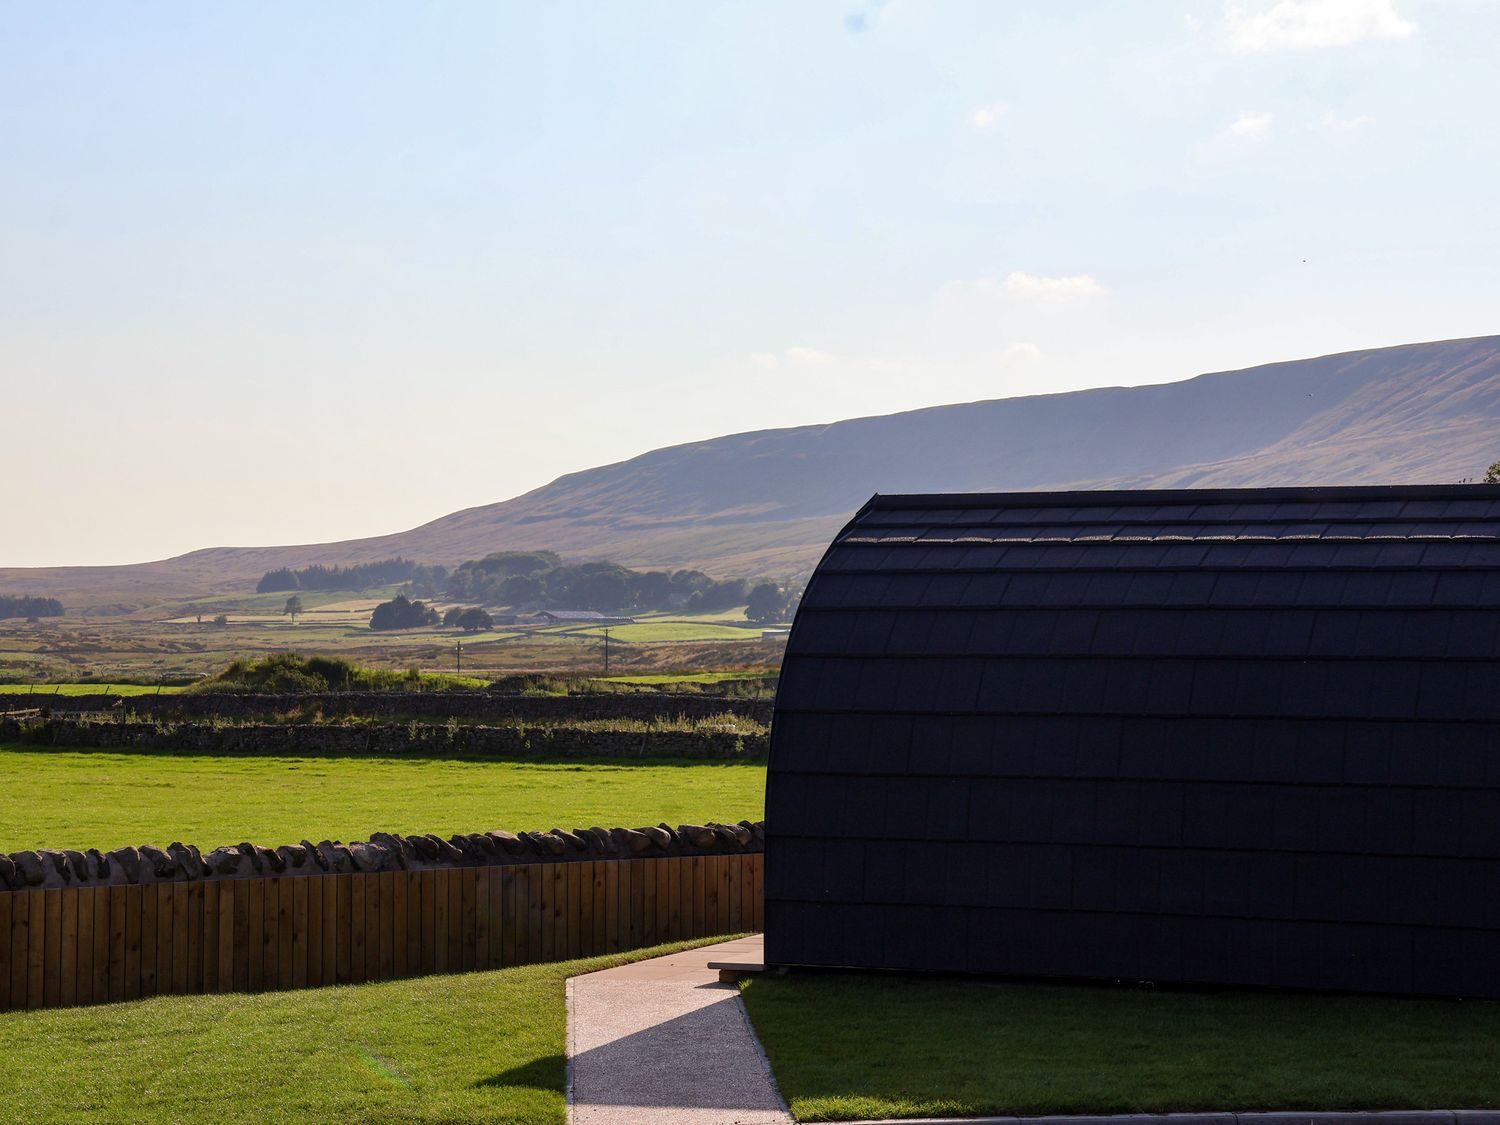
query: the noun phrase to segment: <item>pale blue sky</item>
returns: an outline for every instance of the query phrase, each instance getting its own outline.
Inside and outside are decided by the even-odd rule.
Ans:
[[[2,3],[0,16],[0,472],[8,486],[0,565],[132,562],[210,545],[316,541],[392,531],[668,443],[956,401],[1144,382],[1340,350],[1500,331],[1498,4],[1482,0],[1222,0],[553,4]]]

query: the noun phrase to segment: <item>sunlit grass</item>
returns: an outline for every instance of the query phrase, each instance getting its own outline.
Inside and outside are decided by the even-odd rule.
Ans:
[[[566,1040],[565,978],[684,947],[672,946],[586,960],[454,975],[277,993],[163,997],[106,1006],[0,1013],[0,1111],[7,1119],[39,1125],[130,1122],[134,1125],[249,1125],[336,1122],[387,1125],[410,1122],[452,1125],[562,1125],[567,1115],[564,1095]]]
[[[0,787],[0,852],[39,847],[101,849],[179,840],[207,848],[248,840],[272,846],[307,839],[366,839],[372,831],[439,833],[537,829],[759,819],[763,814],[764,765],[737,763],[556,763],[344,757],[269,758],[64,751],[14,746],[0,748],[0,775],[25,782]]]

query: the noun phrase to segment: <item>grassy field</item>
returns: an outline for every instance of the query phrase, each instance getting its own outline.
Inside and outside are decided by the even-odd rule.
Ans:
[[[86,696],[106,693],[119,696],[129,696],[178,693],[185,689],[179,686],[138,685],[134,684],[73,683],[69,684],[0,684],[0,694],[34,694],[38,695],[59,694],[65,696]]]
[[[383,1125],[411,1122],[451,1125],[561,1125],[565,1120],[565,979],[570,976],[671,951],[674,946],[590,960],[285,993],[165,997],[99,1007],[0,1014],[0,1105],[30,1125],[98,1125],[125,1122],[142,1125],[259,1125],[267,1123],[342,1122]]]
[[[888,974],[806,974],[754,977],[743,994],[782,1091],[801,1122],[997,1114],[1427,1108],[1488,1108],[1500,1106],[1500,1003],[1227,991],[1209,992],[1007,983]]]
[[[733,641],[759,640],[760,630],[715,623],[684,620],[657,620],[608,627],[611,640],[631,644],[645,642],[718,640]],[[574,635],[602,638],[604,627],[592,627],[574,630]]]
[[[768,679],[776,674],[772,672],[749,670],[748,671],[684,673],[629,676],[610,676],[605,682],[646,685],[681,683],[698,683],[711,684],[731,681]]]
[[[241,758],[61,751],[0,746],[0,774],[22,782],[0,787],[0,852],[39,847],[101,849],[179,840],[207,848],[248,840],[271,846],[308,839],[364,839],[374,830],[452,834],[501,828],[517,830],[736,820],[763,816],[764,766],[756,764],[652,763],[611,764],[333,758]]]
[[[172,618],[68,616],[29,625],[19,619],[0,621],[0,679],[26,682],[95,680],[111,677],[142,679],[210,673],[238,658],[288,651],[340,656],[377,667],[453,672],[456,644],[463,643],[463,671],[489,676],[531,672],[590,675],[603,671],[603,639],[596,631],[570,626],[505,628],[475,635],[441,627],[373,633],[364,606],[344,598],[305,613],[295,626],[272,606],[246,605],[227,611],[230,624],[215,627],[216,606],[206,607],[203,624],[175,606]],[[759,630],[725,625],[725,613],[696,616],[643,616],[638,624],[612,629],[611,669],[621,674],[651,675],[773,667],[779,665],[785,641],[763,641]]]

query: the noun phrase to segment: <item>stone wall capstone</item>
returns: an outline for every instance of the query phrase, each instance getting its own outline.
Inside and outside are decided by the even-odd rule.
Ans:
[[[86,886],[126,885],[245,878],[467,867],[680,856],[737,854],[763,852],[764,822],[741,821],[736,824],[707,823],[606,829],[597,827],[514,833],[500,830],[456,835],[373,833],[368,840],[345,843],[328,840],[315,844],[307,840],[271,849],[247,842],[203,852],[196,846],[175,842],[164,848],[148,845],[110,850],[36,849],[0,855],[0,892]]]

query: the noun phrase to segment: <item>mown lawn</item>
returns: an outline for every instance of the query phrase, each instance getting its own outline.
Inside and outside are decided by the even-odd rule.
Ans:
[[[1338,1110],[1482,1108],[1500,1107],[1500,1003],[1231,991],[1162,990],[1014,983],[907,975],[806,972],[753,978],[744,985],[744,998],[782,1092],[801,1122],[949,1115],[1267,1110]]]
[[[317,758],[226,757],[72,751],[0,745],[0,775],[11,780],[0,788],[0,852],[39,847],[108,849],[128,844],[191,842],[204,849],[247,840],[270,846],[307,839],[363,839],[376,830],[410,833],[540,829],[759,819],[763,814],[764,765],[740,763],[563,763],[339,757]]]
[[[107,1006],[0,1014],[0,1115],[32,1125],[153,1125],[220,1125],[325,1122],[395,1125],[405,1123],[560,1125],[565,1121],[565,978],[684,947],[680,945],[579,961],[294,992],[157,998]]]

